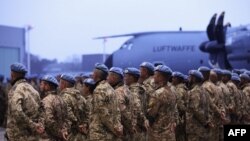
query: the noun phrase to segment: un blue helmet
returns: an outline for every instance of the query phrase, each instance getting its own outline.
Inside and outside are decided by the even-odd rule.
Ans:
[[[222,75],[223,73],[223,71],[222,70],[218,68],[215,68],[211,70],[213,71],[218,75]]]
[[[231,78],[232,81],[236,81],[240,82],[241,81],[239,76],[235,75],[234,74]]]

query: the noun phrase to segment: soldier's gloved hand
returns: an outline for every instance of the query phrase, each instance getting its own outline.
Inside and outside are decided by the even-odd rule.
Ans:
[[[148,132],[150,126],[149,123],[149,121],[147,120],[144,121],[144,126]]]

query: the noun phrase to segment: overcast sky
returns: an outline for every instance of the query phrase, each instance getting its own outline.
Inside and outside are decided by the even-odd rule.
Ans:
[[[88,54],[93,53],[103,53],[103,40],[93,40],[94,37],[146,31],[159,31],[178,30],[180,26],[185,30],[205,30],[208,22],[214,13],[220,13],[224,10],[226,13],[225,22],[231,22],[232,26],[244,25],[250,23],[250,0],[0,0],[0,24],[12,26],[23,27],[30,24],[33,28],[30,32],[30,47],[31,53],[38,55],[43,58],[53,59],[55,58],[60,61],[64,61],[70,58],[74,55]],[[111,53],[119,47],[127,38],[118,38],[116,39],[108,39],[106,43],[106,52]]]

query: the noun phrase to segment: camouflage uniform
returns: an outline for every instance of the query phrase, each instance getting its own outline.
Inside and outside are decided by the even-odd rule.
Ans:
[[[199,85],[195,85],[188,93],[187,103],[186,120],[186,132],[188,141],[199,141],[206,140],[207,129],[206,128],[208,121],[208,101],[207,101],[205,92],[201,86]]]
[[[21,79],[17,81],[16,82],[9,92],[8,110],[7,121],[7,125],[6,132],[9,140],[12,141],[25,141],[36,140],[38,139],[36,133],[36,122],[38,122],[38,117],[39,113],[38,110],[40,106],[40,99],[39,94],[31,85],[27,83],[25,79]]]
[[[156,141],[175,141],[175,132],[172,126],[176,124],[175,114],[176,110],[176,99],[175,92],[172,91],[169,86],[161,86],[152,94],[149,100],[149,104],[148,115],[155,120],[152,124],[151,122],[151,127],[149,133],[149,140]]]
[[[219,93],[219,89],[216,85],[209,81],[205,81],[202,86],[204,90],[208,93],[209,107],[209,121],[215,126],[210,128],[209,129],[209,135],[208,140],[214,141],[218,141],[219,139],[219,128],[221,125],[222,124],[221,119],[221,113],[224,112],[225,114],[225,108],[224,110],[223,102]]]
[[[243,94],[246,100],[244,101],[246,102],[244,106],[245,106],[244,108],[245,110],[243,112],[243,119],[242,119],[244,124],[250,124],[250,83],[243,85],[242,88]]]
[[[218,82],[217,86],[218,86],[219,89],[222,93],[223,100],[224,106],[226,113],[227,122],[229,123],[230,121],[229,111],[229,107],[232,107],[233,103],[233,99],[230,94],[230,92],[227,86],[222,82]]]
[[[139,141],[140,140],[145,140],[145,133],[144,122],[147,120],[145,115],[146,111],[146,98],[145,91],[142,86],[138,83],[133,83],[128,87],[130,91],[133,98],[133,103],[134,115],[137,120],[136,119],[136,123],[132,123],[135,124],[137,133],[133,135],[133,140]]]
[[[144,88],[146,97],[146,103],[147,101],[146,106],[148,106],[148,101],[151,94],[155,91],[155,86],[156,88],[154,81],[153,76],[150,76],[150,77],[143,81],[142,86]]]
[[[98,82],[96,87],[93,93],[92,108],[91,114],[90,116],[89,135],[89,139],[93,141],[102,140],[106,141],[109,140],[113,140],[117,138],[115,135],[116,135],[115,127],[116,128],[121,128],[122,126],[120,120],[121,120],[120,113],[117,100],[115,97],[115,93],[113,89],[106,81],[107,80],[103,80],[99,82]]]
[[[42,100],[42,103],[40,111],[41,111],[41,115],[40,122],[44,125],[45,129],[45,133],[42,135],[42,139],[48,141],[61,141],[63,140],[61,132],[62,130],[66,130],[67,126],[66,125],[66,118],[64,117],[67,117],[67,109],[66,105],[63,100],[62,97],[58,96],[56,91],[49,91],[47,92],[46,92],[45,96]]]
[[[60,95],[61,95],[63,99],[67,106],[68,119],[68,123],[66,123],[70,126],[70,130],[69,132],[70,134],[69,141],[79,140],[83,140],[86,139],[86,136],[81,134],[78,127],[80,125],[87,125],[88,123],[88,109],[86,106],[86,101],[84,97],[82,95],[81,97],[80,91],[74,88],[64,88],[66,89],[62,90]]]
[[[136,95],[132,95],[129,90],[127,86],[122,83],[120,83],[113,88],[115,88],[115,92],[119,101],[119,105],[121,113],[121,122],[124,128],[124,135],[123,140],[132,140],[133,129],[135,129],[137,121],[137,119],[134,112],[136,110],[135,108],[136,106],[135,99],[139,100],[137,96],[136,98]]]
[[[187,91],[187,86],[186,88],[185,84],[181,83],[175,86],[176,94],[176,99],[178,111],[179,114],[178,119],[176,130],[176,140],[179,141],[185,141],[186,136],[185,129],[185,124],[186,124],[185,120],[186,116],[185,118],[186,105]]]
[[[228,81],[226,85],[228,87],[232,101],[231,106],[229,108],[231,123],[231,124],[235,124],[238,123],[238,118],[240,115],[239,111],[240,111],[239,107],[236,107],[240,105],[240,94],[239,94],[237,86],[232,82],[230,81]]]

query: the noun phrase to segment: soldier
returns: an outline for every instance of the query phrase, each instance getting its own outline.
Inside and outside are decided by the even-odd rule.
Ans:
[[[83,83],[83,93],[85,94],[84,96],[86,100],[86,104],[88,107],[89,114],[90,116],[90,112],[92,111],[92,102],[93,92],[95,88],[95,83],[93,79],[92,78],[88,78],[84,80]]]
[[[153,77],[154,73],[154,65],[149,62],[143,62],[140,66],[140,74],[139,83],[141,83],[143,88],[145,89],[145,93],[147,102],[146,104],[148,104],[148,100],[150,95],[155,89],[155,85]]]
[[[95,83],[93,79],[92,78],[88,78],[84,80],[83,83],[83,92],[85,95],[84,94],[86,101],[87,111],[89,112],[88,115],[88,119],[90,119],[90,117],[92,110],[92,106],[93,92],[95,88]],[[83,133],[87,133],[88,136],[88,129],[85,128],[80,126],[80,128]],[[89,138],[87,135],[87,139]],[[89,122],[88,125],[90,124]]]
[[[244,99],[246,100],[242,101],[244,102],[244,106],[243,103],[242,104],[244,108],[242,109],[244,109],[243,112],[242,123],[245,124],[250,124],[250,79],[249,75],[248,75],[245,73],[244,73],[240,75],[241,83],[241,89],[243,93]]]
[[[68,121],[69,131],[69,141],[79,140],[83,140],[86,139],[86,133],[80,132],[83,130],[85,132],[88,126],[88,111],[85,98],[81,95],[80,91],[75,88],[74,86],[76,82],[76,81],[73,76],[66,74],[62,74],[60,79],[60,83],[59,87],[61,92],[60,93],[60,97],[61,95],[63,99],[67,106]],[[80,129],[79,127],[81,127],[81,131]]]
[[[82,74],[77,74],[75,77],[76,82],[75,83],[75,88],[80,91],[80,92],[82,96],[83,91],[82,93],[82,87],[83,83],[82,78]]]
[[[67,113],[67,109],[66,105],[63,100],[57,93],[58,82],[55,77],[48,75],[46,75],[41,78],[40,87],[41,93],[45,93],[43,95],[45,96],[42,100],[41,110],[40,108],[41,114],[40,123],[44,126],[45,130],[44,134],[41,137],[41,141],[60,141],[67,140],[68,136],[66,121]]]
[[[195,70],[190,70],[189,73],[191,89],[188,93],[187,103],[186,120],[186,128],[187,140],[190,141],[200,141],[207,140],[206,133],[207,135],[207,127],[209,126],[208,117],[208,111],[209,107],[205,92],[201,86],[203,78],[203,76],[199,71]]]
[[[39,94],[25,79],[25,75],[27,71],[24,65],[19,63],[15,63],[10,66],[11,72],[11,81],[12,87],[9,92],[8,97],[9,95],[7,119],[6,138],[10,141],[30,141],[37,140],[38,138],[39,129],[40,127],[38,123],[38,117],[39,113],[38,110],[40,106],[40,99]]]
[[[231,77],[232,75],[230,71],[226,70],[223,71],[224,74],[222,80],[224,84],[228,87],[230,94],[227,99],[229,99],[228,108],[227,106],[229,114],[231,120],[231,124],[237,124],[239,116],[240,116],[239,113],[236,113],[240,110],[238,109],[241,105],[241,104],[239,100],[241,98],[239,98],[240,96],[237,88],[235,84],[233,82],[232,84]]]
[[[127,86],[125,84],[124,86],[123,77],[124,77],[122,69],[117,67],[113,67],[109,70],[109,74],[108,75],[107,80],[109,83],[115,90],[116,95],[117,95],[119,107],[121,114],[121,121],[124,128],[124,135],[123,140],[131,140],[132,138],[131,134],[132,135],[136,125],[135,125],[137,118],[135,118],[136,116],[132,113],[134,113],[133,110],[134,106],[133,105],[135,104],[133,99],[134,99],[133,95],[131,95],[129,90]]]
[[[133,114],[135,115],[137,120],[136,123],[134,123],[136,127],[135,131],[133,131],[134,135],[131,136],[133,136],[133,140],[145,140],[147,136],[145,136],[145,132],[148,130],[149,124],[149,123],[145,115],[145,113],[146,111],[143,110],[147,110],[143,106],[143,105],[145,106],[146,99],[145,98],[145,91],[138,82],[138,80],[140,76],[140,72],[138,69],[134,68],[127,68],[124,70],[125,76],[124,74],[124,79],[125,85],[127,85],[130,91],[133,98],[133,104],[134,102],[133,108],[135,113]]]
[[[119,111],[117,99],[115,99],[115,94],[114,89],[110,86],[106,80],[106,78],[108,74],[108,68],[103,64],[101,64],[97,63],[93,72],[93,79],[96,83],[96,87],[93,93],[92,107],[92,111],[90,116],[91,122],[90,120],[89,131],[89,139],[93,141],[100,140],[114,140],[121,136],[123,132],[123,128],[120,121],[121,121],[120,116],[120,111]]]
[[[172,84],[175,88],[176,90],[176,95],[177,101],[176,99],[177,104],[178,112],[179,113],[178,120],[176,128],[176,140],[179,141],[184,141],[186,140],[185,125],[186,124],[185,121],[186,102],[187,94],[187,88],[185,84],[184,83],[184,75],[182,73],[178,72],[173,72],[172,77]]]
[[[219,128],[221,124],[221,118],[225,119],[225,113],[224,106],[223,108],[220,99],[220,93],[219,95],[217,86],[208,78],[216,77],[216,73],[212,72],[210,76],[210,68],[206,67],[200,67],[198,70],[202,73],[204,78],[203,81],[202,87],[206,92],[208,95],[207,94],[207,99],[209,102],[209,115],[211,126],[208,130],[209,130],[208,140],[213,141],[218,141],[219,139]]]
[[[153,119],[155,119],[151,123],[151,127],[149,133],[149,140],[153,140],[154,141],[158,140],[165,141],[175,141],[175,132],[176,120],[174,114],[175,116],[176,108],[176,94],[171,89],[168,85],[168,82],[171,76],[172,72],[172,70],[168,67],[164,65],[158,65],[155,69],[154,80],[157,86],[156,90],[151,96],[149,100],[149,107],[147,111],[148,115],[149,116]]]

